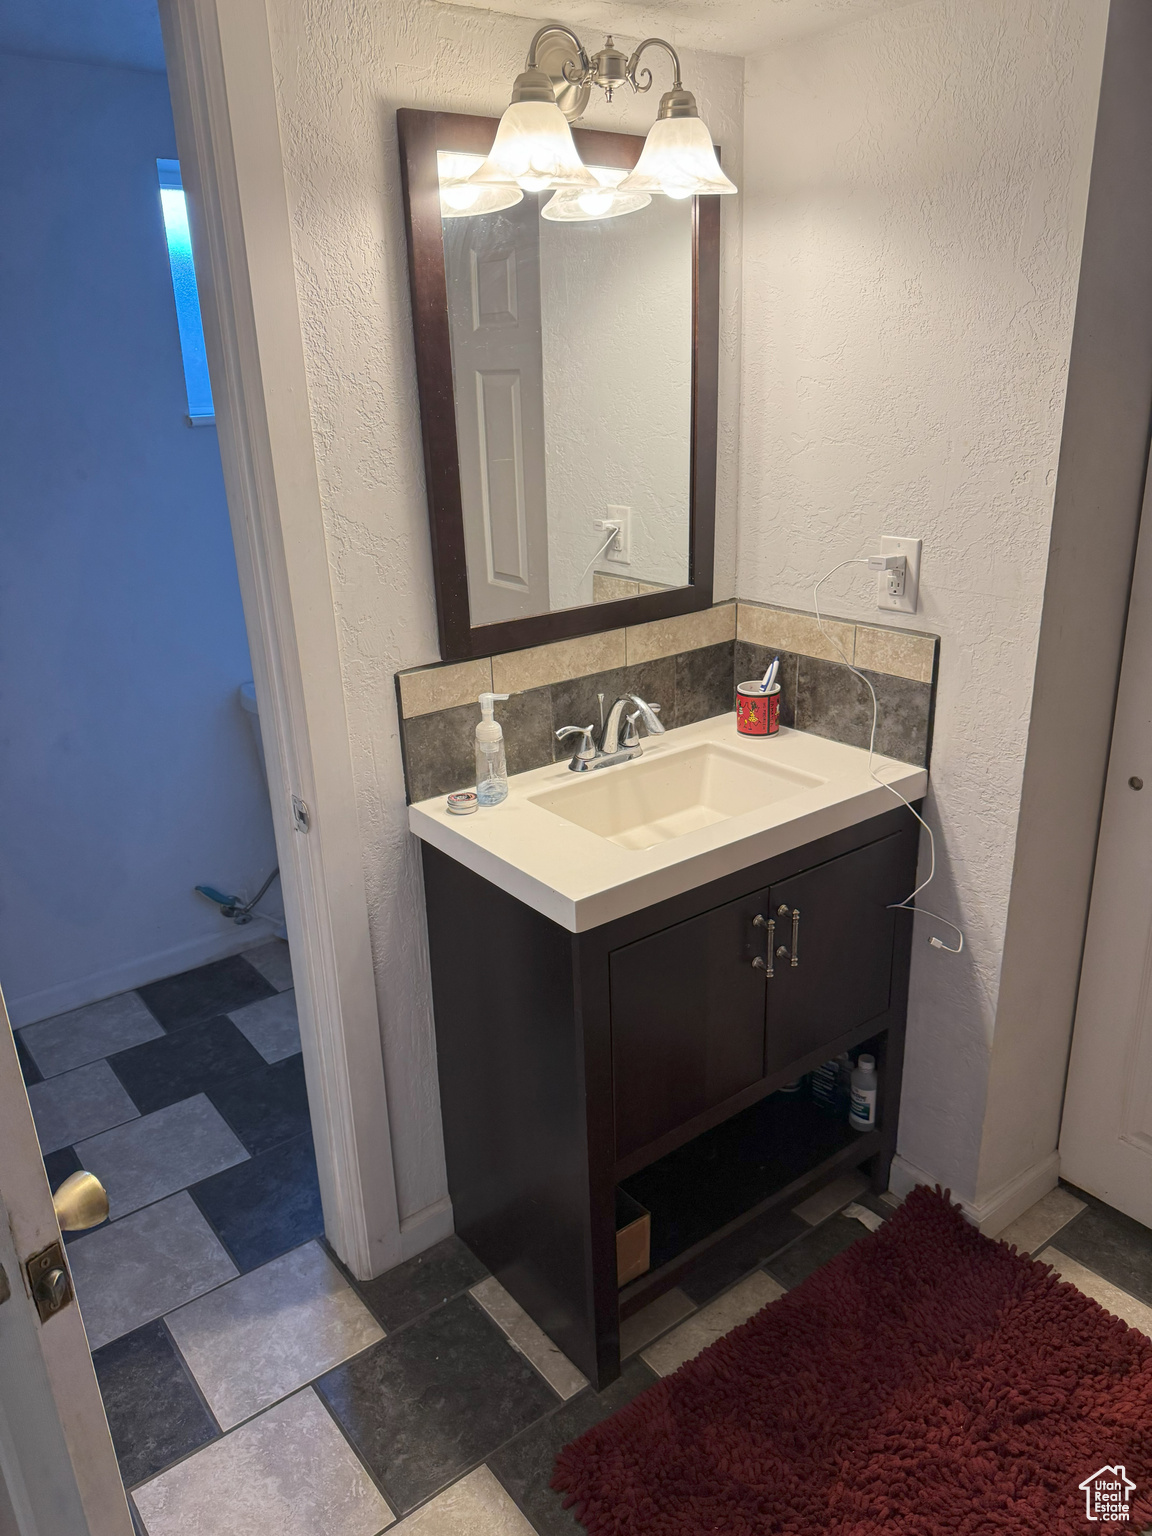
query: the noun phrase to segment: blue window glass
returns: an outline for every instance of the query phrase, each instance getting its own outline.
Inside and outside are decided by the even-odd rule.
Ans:
[[[189,418],[194,425],[215,420],[192,251],[185,196],[182,186],[179,161],[170,159],[157,159],[162,210],[166,234],[185,376]]]

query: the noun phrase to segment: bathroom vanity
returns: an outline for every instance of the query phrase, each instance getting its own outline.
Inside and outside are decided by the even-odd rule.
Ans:
[[[439,798],[410,807],[410,827],[422,840],[448,1182],[457,1232],[563,1351],[602,1389],[619,1373],[619,1322],[672,1286],[719,1242],[775,1205],[785,1206],[847,1169],[867,1165],[877,1190],[885,1189],[897,1131],[912,916],[892,908],[914,888],[919,830],[911,814],[867,775],[867,752],[787,729],[770,741],[741,741],[726,714],[645,741],[643,758],[582,775],[563,762],[513,777],[507,802],[466,818],[451,818]],[[862,1134],[806,1097],[779,1091],[830,1057],[860,1048],[876,1055],[880,1080],[877,1127]],[[617,1189],[651,1213],[650,1268],[619,1287],[615,1235]],[[924,769],[877,758],[880,775],[915,804],[927,787]]]
[[[914,889],[919,829],[908,809],[869,775],[867,752],[828,738],[852,727],[826,674],[828,642],[803,615],[788,614],[773,637],[758,622],[738,637],[735,611],[712,605],[720,315],[720,217],[717,196],[643,199],[612,217],[588,209],[571,223],[548,193],[514,189],[489,206],[470,179],[493,146],[494,119],[401,109],[398,121],[441,657],[452,666],[397,680],[413,833],[422,839],[444,1137],[456,1231],[562,1350],[601,1388],[619,1374],[619,1323],[667,1290],[743,1225],[861,1164],[882,1190],[895,1145],[912,918],[891,906]],[[889,751],[927,762],[936,641],[900,633],[900,678],[875,676]],[[458,818],[430,791],[472,783],[476,693],[511,694],[503,719],[519,763],[504,803]],[[878,1058],[878,1124],[862,1134],[787,1085],[838,1054],[865,1048]],[[762,676],[771,649],[785,664],[789,719],[814,725],[757,741],[738,738],[731,708],[736,660]],[[572,140],[604,187],[639,164],[643,139],[577,128]],[[639,691],[664,702],[666,731],[642,742],[617,739]],[[925,794],[925,768],[878,757],[878,772],[911,803]],[[567,725],[583,763],[547,761]],[[596,696],[623,704],[591,732]]]

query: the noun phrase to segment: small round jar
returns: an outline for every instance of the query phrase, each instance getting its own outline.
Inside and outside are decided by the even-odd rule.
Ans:
[[[779,729],[780,684],[775,684],[767,691],[762,690],[760,682],[754,680],[738,684],[737,689],[736,720],[738,732],[743,735],[764,737],[776,734]]]

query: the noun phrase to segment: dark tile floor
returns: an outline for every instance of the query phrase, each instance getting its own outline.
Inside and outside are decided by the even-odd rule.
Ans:
[[[140,1327],[93,1352],[93,1359],[124,1482],[129,1487],[213,1440],[220,1433],[162,1319]]]
[[[1061,1252],[1083,1264],[1112,1284],[1152,1307],[1152,1232],[1138,1222],[1069,1184],[1067,1189],[1086,1204],[1086,1209],[1072,1219],[1059,1233],[1057,1246]]]
[[[407,1513],[453,1481],[462,1469],[473,1466],[558,1406],[561,1399],[524,1356],[509,1347],[508,1336],[467,1293],[445,1303],[320,1379],[316,1388],[357,1449],[396,1513]]]
[[[251,1270],[324,1231],[312,1138],[310,1131],[192,1186],[189,1192],[241,1272]]]
[[[457,1238],[451,1238],[373,1281],[356,1282],[325,1246],[300,1055],[285,1044],[284,962],[265,957],[282,990],[263,977],[257,952],[142,988],[101,1030],[124,1036],[105,1058],[120,1087],[112,1094],[80,1069],[42,1073],[40,1063],[81,1060],[67,1038],[84,1014],[29,1027],[20,1041],[34,1107],[41,1098],[55,1130],[67,1121],[71,1080],[88,1139],[50,1152],[44,1160],[53,1187],[83,1163],[99,1174],[103,1148],[129,1143],[154,1162],[172,1155],[155,1133],[169,1105],[194,1099],[198,1146],[218,1149],[219,1168],[74,1240],[70,1250],[99,1380],[135,1519],[143,1536],[242,1536],[374,1536],[386,1528],[404,1536],[575,1536],[583,1529],[548,1485],[558,1449],[689,1358],[707,1337],[731,1328],[860,1239],[895,1207],[891,1196],[876,1199],[853,1173],[790,1210],[772,1212],[728,1238],[678,1288],[626,1323],[630,1354],[619,1381],[595,1393]],[[1136,1326],[1152,1332],[1152,1232],[1081,1192],[1061,1186],[1001,1235],[1047,1261]],[[116,1136],[92,1131],[93,1103],[106,1102]],[[265,1514],[253,1514],[248,1492],[255,1485],[275,1490]]]
[[[175,1032],[109,1056],[108,1062],[142,1114],[147,1114],[200,1093],[226,1090],[229,1083],[263,1065],[262,1058],[226,1015],[175,1028]]]
[[[177,1029],[210,1018],[221,1015],[274,995],[276,989],[268,979],[242,956],[233,956],[136,989],[137,994],[160,1024],[167,1030]]]
[[[629,1361],[618,1380],[600,1394],[585,1390],[511,1440],[488,1459],[489,1467],[540,1536],[578,1536],[584,1529],[550,1487],[556,1456],[565,1445],[620,1408],[660,1378],[640,1359]]]

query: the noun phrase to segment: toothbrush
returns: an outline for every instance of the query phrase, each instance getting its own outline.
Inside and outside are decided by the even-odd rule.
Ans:
[[[768,692],[774,683],[779,669],[780,659],[778,655],[773,660],[768,668],[760,685],[760,692]]]

